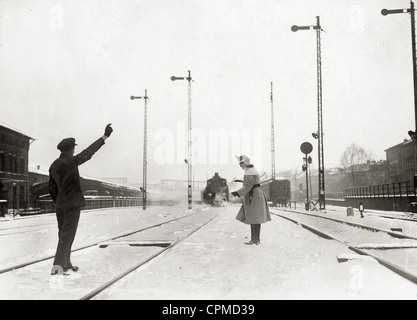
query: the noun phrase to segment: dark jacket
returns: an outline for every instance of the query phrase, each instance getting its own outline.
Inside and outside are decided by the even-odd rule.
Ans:
[[[50,167],[49,172],[50,179],[49,182],[49,192],[57,208],[65,208],[82,206],[86,203],[83,194],[78,167],[80,165],[91,159],[91,158],[104,144],[104,140],[101,137],[87,148],[77,155],[74,156],[67,152],[62,152],[59,158],[54,161]]]

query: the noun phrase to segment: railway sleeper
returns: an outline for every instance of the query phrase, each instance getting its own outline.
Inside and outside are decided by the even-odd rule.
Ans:
[[[171,245],[173,241],[167,240],[133,240],[129,241],[123,240],[125,241],[112,241],[104,242],[99,244],[99,248],[106,248],[110,246],[137,246],[148,247],[150,246],[167,247]]]
[[[342,262],[346,262],[352,260],[359,260],[372,261],[376,261],[374,258],[369,256],[357,254],[342,254],[337,256],[337,260],[340,264]]]
[[[356,245],[355,247],[359,249],[373,249],[380,250],[399,249],[404,249],[417,248],[417,244],[416,243],[412,243],[386,244],[375,244],[369,243],[371,244],[366,244]]]

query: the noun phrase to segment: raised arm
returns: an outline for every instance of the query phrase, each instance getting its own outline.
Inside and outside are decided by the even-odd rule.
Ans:
[[[73,163],[78,166],[82,164],[91,159],[94,154],[105,144],[105,140],[112,134],[113,130],[111,126],[111,124],[108,124],[105,129],[104,135],[100,138],[91,144],[90,146],[74,157]]]

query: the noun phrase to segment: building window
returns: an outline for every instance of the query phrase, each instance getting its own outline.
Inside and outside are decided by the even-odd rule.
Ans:
[[[24,186],[20,186],[19,191],[19,207],[22,208],[26,207],[25,198],[25,190]]]
[[[18,169],[17,162],[18,158],[16,154],[14,154],[12,158],[13,166],[12,168],[14,169],[10,172],[14,173],[17,173]]]
[[[0,151],[0,171],[5,171],[5,156],[4,151]]]
[[[21,156],[20,159],[20,170],[19,170],[21,174],[25,174],[25,160],[24,156]]]
[[[13,172],[13,158],[11,153],[8,153],[8,166],[9,166],[7,171],[9,172]]]
[[[21,161],[20,157],[17,157],[16,160],[16,173],[20,174],[21,172]]]

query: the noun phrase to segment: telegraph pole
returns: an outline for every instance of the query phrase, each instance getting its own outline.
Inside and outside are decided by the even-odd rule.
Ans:
[[[406,9],[399,9],[389,10],[385,9],[381,10],[381,14],[385,16],[391,14],[406,13],[410,13],[411,23],[412,52],[413,70],[414,97],[415,126],[414,131],[410,130],[408,133],[412,139],[414,139],[416,144],[415,148],[416,152],[415,162],[414,169],[415,167],[414,178],[414,188],[417,189],[417,171],[416,173],[417,165],[417,141],[416,137],[417,133],[417,67],[416,60],[417,62],[416,53],[415,26],[415,11],[414,2],[410,0],[410,8]]]
[[[322,29],[320,23],[320,18],[318,15],[315,20],[317,21],[315,26],[300,26],[294,25],[290,28],[294,32],[301,30],[316,30],[317,46],[317,93],[318,127],[318,132],[313,134],[314,138],[318,139],[318,155],[319,177],[319,200],[320,210],[325,210],[325,185],[324,162],[323,130],[322,107],[322,83],[321,60],[321,33]]]
[[[188,158],[185,162],[187,163],[188,167],[188,209],[192,209],[192,158],[191,143],[192,139],[191,134],[192,127],[191,104],[191,82],[192,80],[190,71],[188,71],[188,77],[178,77],[172,76],[171,79],[172,81],[181,80],[187,80],[188,82],[188,139],[187,137],[188,143]]]
[[[144,134],[143,153],[143,183],[142,192],[143,210],[146,210],[147,194],[147,102],[148,100],[147,91],[145,88],[145,95],[143,96],[131,96],[130,98],[131,100],[138,99],[144,99]]]
[[[274,182],[275,178],[275,147],[274,128],[274,116],[273,97],[273,84],[271,81],[271,91],[270,95],[271,105],[271,167],[272,165],[271,171],[272,179]]]

